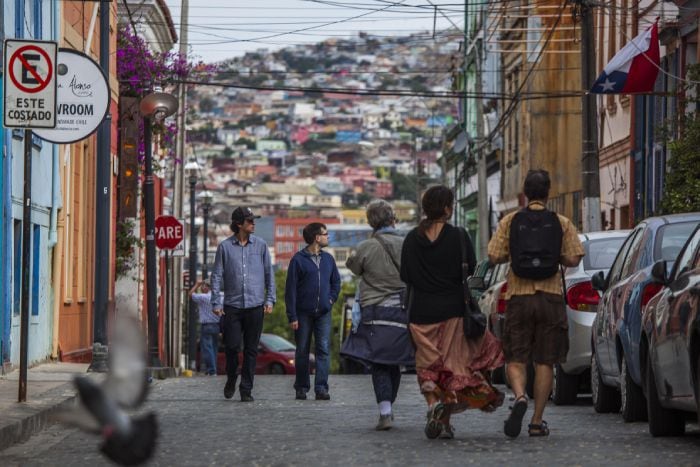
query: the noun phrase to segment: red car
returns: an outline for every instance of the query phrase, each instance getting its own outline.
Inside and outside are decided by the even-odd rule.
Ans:
[[[261,336],[257,354],[255,374],[295,374],[295,345],[279,335],[263,333]],[[222,342],[220,340],[217,356],[217,375],[226,375],[226,358]],[[313,373],[315,366],[315,356],[310,353],[310,362],[311,372]],[[243,356],[241,351],[239,354],[239,365],[238,369],[239,375],[241,370]],[[199,370],[200,357],[198,346],[197,357],[197,367]]]

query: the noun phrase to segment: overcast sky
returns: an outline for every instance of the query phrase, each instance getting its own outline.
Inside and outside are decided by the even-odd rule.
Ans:
[[[328,38],[352,38],[363,32],[385,36],[406,35],[415,32],[426,32],[426,40],[431,40],[434,28],[437,34],[450,28],[463,26],[463,3],[458,0],[248,0],[189,0],[189,35],[190,53],[208,62],[218,61],[260,48],[276,49],[295,44],[318,42]],[[180,35],[181,9],[181,0],[165,0],[170,8],[175,26]]]

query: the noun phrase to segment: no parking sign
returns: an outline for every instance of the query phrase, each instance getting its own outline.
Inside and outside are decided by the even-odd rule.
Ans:
[[[26,41],[25,40],[5,40],[4,53],[4,67],[6,78],[4,85],[4,108],[3,123],[5,127],[30,129],[39,128],[54,128],[56,124],[56,69],[57,43],[49,41]]]

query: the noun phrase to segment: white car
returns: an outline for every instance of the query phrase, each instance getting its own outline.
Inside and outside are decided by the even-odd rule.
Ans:
[[[566,310],[568,321],[569,349],[565,363],[554,365],[554,384],[552,394],[553,402],[558,405],[575,404],[582,383],[586,383],[590,379],[582,376],[590,370],[591,354],[591,330],[600,297],[598,291],[594,290],[591,283],[591,276],[600,270],[607,273],[629,231],[609,231],[593,232],[579,235],[585,250],[585,255],[578,267],[565,269],[566,296]]]

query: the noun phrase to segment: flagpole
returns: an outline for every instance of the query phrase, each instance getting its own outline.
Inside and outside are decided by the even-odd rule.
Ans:
[[[586,91],[582,98],[582,161],[583,232],[601,231],[601,212],[597,120],[597,108],[596,95]],[[595,33],[593,26],[593,10],[587,0],[578,0],[582,20],[581,25],[581,82],[583,90],[589,90],[595,80],[595,45],[594,41]]]

